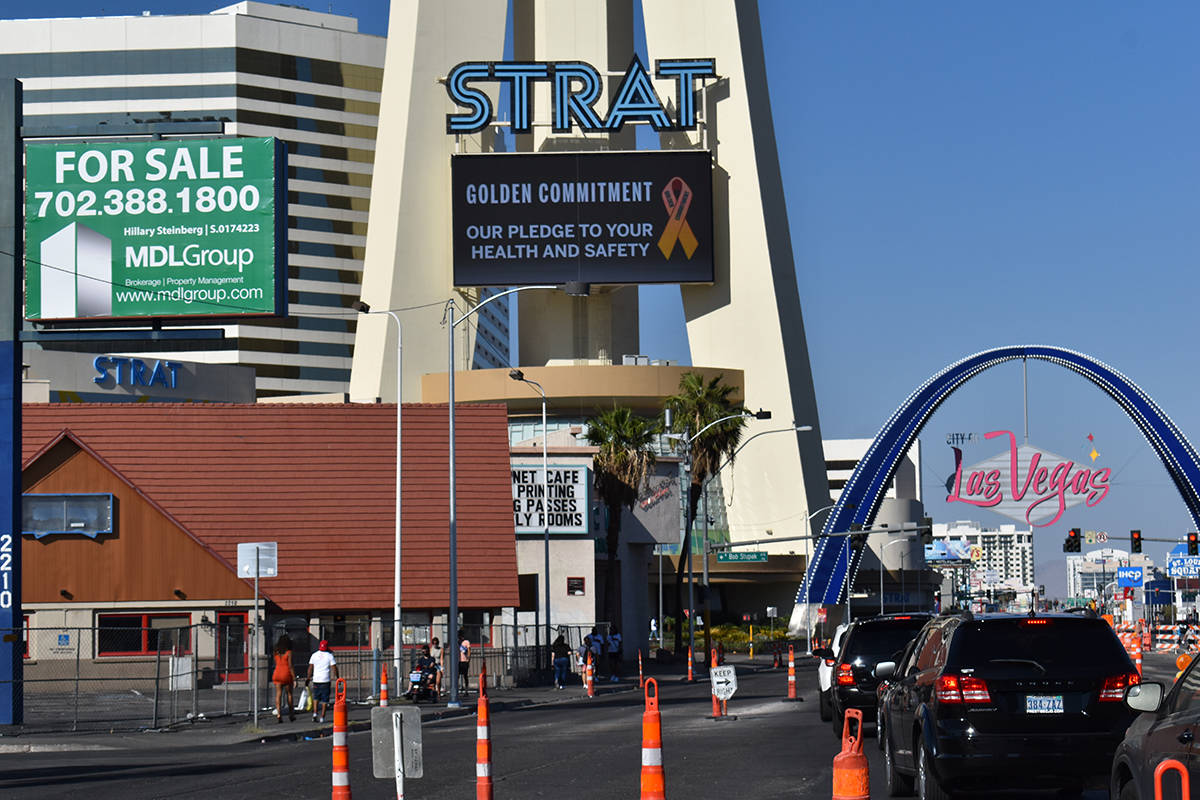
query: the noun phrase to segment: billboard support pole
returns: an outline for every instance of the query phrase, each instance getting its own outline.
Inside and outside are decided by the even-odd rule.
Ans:
[[[6,156],[0,158],[0,251],[9,255],[0,258],[0,281],[7,296],[0,303],[0,418],[0,485],[0,554],[10,558],[0,558],[0,726],[23,724],[23,643],[24,625],[21,600],[21,380],[22,364],[20,340],[22,289],[23,218],[22,83],[13,79],[0,83],[0,134]]]

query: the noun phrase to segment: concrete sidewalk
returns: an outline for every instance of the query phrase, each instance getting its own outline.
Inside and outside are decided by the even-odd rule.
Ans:
[[[158,730],[73,733],[69,732],[29,733],[18,730],[0,731],[0,753],[47,752],[222,746],[292,740],[296,741],[328,737],[332,732],[332,710],[328,713],[323,724],[313,722],[310,714],[298,714],[296,721],[278,722],[269,708],[260,712],[258,727],[254,726],[245,713],[199,718],[193,722]],[[564,705],[589,702],[584,687],[577,682],[560,691],[549,685],[489,690],[489,710],[493,713],[542,705]],[[475,715],[478,695],[473,691],[460,697],[460,708],[448,708],[445,702],[419,704],[424,724]],[[685,660],[677,663],[650,662],[645,665],[645,675],[663,683],[685,681],[686,664]],[[639,691],[636,664],[632,674],[617,682],[597,681],[594,690],[598,697]],[[350,731],[369,730],[372,704],[358,703],[347,708]],[[725,662],[747,671],[771,670],[772,658],[760,656],[752,662],[744,655],[730,655]],[[696,682],[707,682],[706,671],[698,666],[694,672]],[[798,659],[798,669],[815,665],[812,659]]]

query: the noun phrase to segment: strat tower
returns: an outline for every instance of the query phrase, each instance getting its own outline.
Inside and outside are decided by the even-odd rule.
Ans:
[[[517,365],[543,382],[556,407],[595,408],[612,397],[633,397],[630,371],[660,368],[629,356],[654,349],[638,340],[638,283],[680,285],[692,365],[739,378],[738,397],[750,408],[771,410],[771,420],[749,420],[743,439],[793,425],[811,425],[813,431],[762,437],[740,452],[733,468],[722,475],[732,540],[806,535],[809,517],[830,501],[770,106],[757,7],[753,2],[657,0],[642,5],[647,53],[635,52],[633,0],[513,1],[453,0],[392,0],[379,128],[370,210],[362,298],[374,311],[392,310],[403,328],[402,392],[406,401],[443,402],[447,359],[446,304],[452,297],[460,314],[492,293],[516,286],[560,285],[576,291],[526,290],[484,308],[515,299],[519,323],[519,356],[499,365],[482,363],[478,354],[497,328],[494,319],[457,327],[454,341],[459,401],[505,400],[514,394],[506,367]],[[396,326],[385,314],[360,315],[351,383],[351,400],[396,399]],[[629,403],[651,410],[678,385],[662,377],[656,390]],[[807,543],[794,541],[760,548],[775,553],[807,553]],[[466,371],[472,366],[505,366],[500,375],[487,381]],[[635,125],[654,131],[652,147],[640,149]],[[587,378],[589,369],[607,376],[603,394]]]

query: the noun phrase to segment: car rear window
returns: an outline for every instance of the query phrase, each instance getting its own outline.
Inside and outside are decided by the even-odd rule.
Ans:
[[[899,620],[862,623],[855,628],[846,646],[847,658],[852,659],[860,658],[876,662],[892,658],[898,651],[902,651],[924,626],[929,618],[922,617],[906,620]]]
[[[1105,622],[1097,619],[1053,618],[978,620],[961,624],[955,632],[949,659],[955,665],[1006,672],[1034,668],[1029,662],[1035,662],[1049,672],[1082,671],[1109,673],[1129,668],[1129,659],[1119,641]]]

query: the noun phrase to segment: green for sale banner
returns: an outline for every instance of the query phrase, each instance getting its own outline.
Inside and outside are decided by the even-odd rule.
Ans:
[[[25,318],[32,320],[69,320],[119,318],[274,315],[286,314],[286,158],[283,144],[274,138],[232,138],[224,139],[105,143],[39,143],[26,146],[25,249]]]

